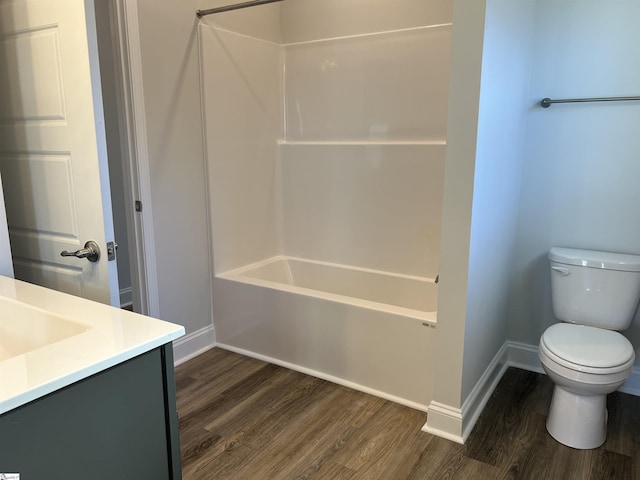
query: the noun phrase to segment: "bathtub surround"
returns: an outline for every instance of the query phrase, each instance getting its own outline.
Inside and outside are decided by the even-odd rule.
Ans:
[[[280,254],[424,276],[434,278],[437,272],[446,114],[448,26],[442,26],[311,41],[285,45],[203,24],[201,28],[205,121],[211,201],[215,272],[221,273]],[[394,68],[409,69],[410,77],[397,84]],[[412,60],[426,49],[428,55],[415,67]],[[379,58],[368,48],[372,45],[384,51]],[[401,112],[425,111],[408,119]]]
[[[280,12],[275,19],[267,14],[260,22],[239,19],[254,12],[234,12],[204,19],[200,27],[205,130],[209,175],[214,265],[214,320],[218,345],[377,394],[425,410],[430,399],[436,317],[435,294],[428,305],[420,305],[421,291],[437,291],[433,281],[438,273],[446,127],[450,26],[443,2],[387,1],[372,6],[359,1],[326,3],[305,0],[261,7],[262,12]],[[359,22],[339,22],[340,18],[353,18],[354,8],[363,13]],[[349,292],[355,282],[361,291]],[[274,19],[271,30],[264,26]]]

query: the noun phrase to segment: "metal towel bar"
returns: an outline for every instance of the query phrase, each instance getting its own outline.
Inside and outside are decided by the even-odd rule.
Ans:
[[[196,10],[196,16],[200,18],[207,15],[226,12],[246,8],[266,4],[278,2],[283,0],[252,0],[244,2],[205,10]]]
[[[558,103],[590,102],[622,101],[636,101],[640,100],[640,96],[629,96],[625,97],[613,97],[591,98],[564,99],[555,99],[545,98],[540,101],[540,107],[547,108],[551,106],[551,104]]]

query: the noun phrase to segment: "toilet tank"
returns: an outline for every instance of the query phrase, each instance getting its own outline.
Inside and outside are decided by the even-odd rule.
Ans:
[[[550,251],[548,257],[550,261],[552,302],[554,314],[559,320],[613,330],[622,330],[627,329],[633,319],[640,297],[640,256],[616,253],[553,247]]]

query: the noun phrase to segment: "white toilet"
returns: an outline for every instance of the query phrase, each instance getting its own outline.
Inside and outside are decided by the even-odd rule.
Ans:
[[[540,340],[539,355],[543,368],[555,384],[551,406],[546,426],[549,433],[560,443],[579,449],[595,448],[603,444],[606,438],[607,415],[606,396],[620,387],[630,374],[636,356],[630,342],[615,330],[626,330],[633,319],[640,297],[640,256],[554,247],[549,253],[553,310],[556,318],[564,322],[553,325],[544,332]]]

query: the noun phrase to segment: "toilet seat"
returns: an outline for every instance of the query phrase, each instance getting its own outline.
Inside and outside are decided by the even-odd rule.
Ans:
[[[605,375],[623,371],[633,364],[635,357],[633,346],[624,336],[617,332],[588,326],[564,323],[559,323],[548,328],[541,337],[540,350],[552,361],[569,369],[586,373]]]

